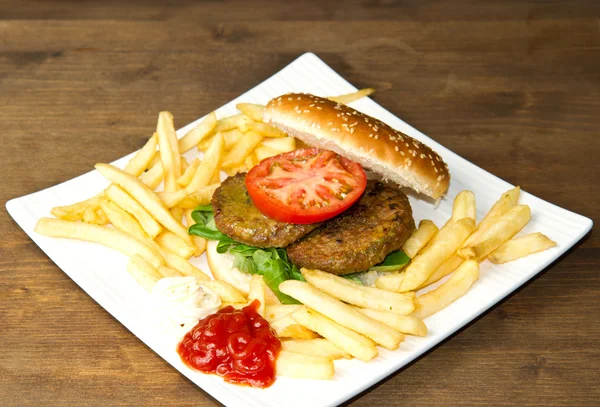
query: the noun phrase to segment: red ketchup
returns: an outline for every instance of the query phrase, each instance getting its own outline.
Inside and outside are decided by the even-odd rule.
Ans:
[[[215,373],[223,377],[227,382],[263,388],[269,387],[275,380],[275,364],[277,356],[281,348],[281,342],[272,331],[268,322],[256,312],[260,301],[254,300],[251,304],[240,310],[235,310],[232,306],[228,306],[217,312],[201,320],[191,331],[187,333],[179,344],[177,350],[184,363],[196,370],[206,373]]]

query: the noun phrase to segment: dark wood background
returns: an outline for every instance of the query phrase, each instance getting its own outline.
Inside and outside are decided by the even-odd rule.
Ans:
[[[182,126],[256,85],[306,51],[313,51],[358,87],[376,86],[376,101],[466,159],[544,199],[599,221],[600,89],[600,1],[376,1],[170,1],[0,1],[0,202],[37,191],[89,171],[96,162],[110,162],[140,147],[153,130],[159,110],[169,109]],[[518,292],[420,360],[352,401],[352,406],[551,406],[600,405],[600,274],[600,240],[595,229],[582,242]],[[218,404],[152,352],[92,300],[38,249],[3,210],[0,222],[0,406],[206,406]]]

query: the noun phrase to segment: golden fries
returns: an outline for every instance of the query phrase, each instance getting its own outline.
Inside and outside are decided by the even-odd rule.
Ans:
[[[185,189],[181,189],[176,191],[170,192],[158,192],[157,195],[165,207],[170,209],[175,207],[189,195]]]
[[[336,346],[356,358],[368,362],[377,356],[378,352],[374,343],[367,338],[341,325],[311,309],[302,306],[300,309],[290,314],[293,319],[303,326],[317,333],[328,340]]]
[[[475,259],[479,261],[484,258],[489,254],[511,238],[523,228],[530,221],[530,208],[525,205],[517,205],[498,218],[498,220],[479,236],[479,240],[472,243],[469,246],[461,248],[458,252],[462,257]]]
[[[432,221],[428,220],[421,220],[418,229],[413,232],[411,236],[407,239],[402,248],[402,249],[409,258],[414,258],[422,248],[424,248],[427,244],[438,232],[438,228]]]
[[[249,117],[253,120],[257,122],[262,122],[262,118],[265,106],[257,104],[247,103],[238,103],[235,107],[245,115]]]
[[[296,139],[292,137],[284,137],[280,138],[267,138],[262,141],[260,145],[280,152],[281,153],[290,152],[296,149]]]
[[[277,358],[276,365],[277,375],[289,377],[319,380],[328,380],[333,378],[334,374],[334,365],[331,359],[322,357],[296,353],[284,350],[281,350]]]
[[[191,130],[183,137],[179,141],[179,149],[182,154],[190,150],[197,145],[211,134],[217,125],[217,121],[215,112],[212,112],[206,116],[206,117],[198,126]]]
[[[422,288],[440,280],[442,278],[451,273],[459,267],[463,262],[464,258],[455,253],[437,268],[431,276],[423,283],[418,288]]]
[[[520,188],[518,186],[504,193],[501,197],[492,207],[481,222],[477,226],[475,231],[467,240],[463,245],[468,246],[472,243],[478,240],[482,233],[486,231],[504,214],[517,205],[520,194]]]
[[[191,242],[187,233],[187,229],[171,215],[154,192],[136,178],[128,174],[109,164],[96,164],[96,169],[105,177],[125,190],[134,198],[143,205],[146,210],[160,223],[167,229],[171,231],[187,242]]]
[[[200,256],[206,249],[207,244],[207,240],[201,237],[197,236],[190,235],[192,242],[196,249],[194,253],[195,256]],[[194,219],[193,221],[192,215],[193,209],[185,209],[184,214],[188,228],[194,224],[195,224]]]
[[[238,290],[232,285],[226,282],[217,280],[207,280],[201,284],[207,287],[213,291],[220,297],[223,302],[232,303],[242,303],[246,302],[246,298],[244,297],[243,293]]]
[[[329,340],[321,338],[317,338],[315,339],[309,339],[299,340],[295,339],[285,340],[281,342],[282,350],[298,353],[306,355],[317,356],[335,360],[338,359],[352,359],[351,355],[331,343]]]
[[[291,318],[291,315],[287,315],[283,317],[270,323],[271,327],[276,333],[279,337],[283,338],[306,339],[313,339],[318,336],[312,330],[308,329],[295,321],[295,320]]]
[[[146,210],[143,206],[117,185],[111,184],[105,191],[106,196],[115,204],[133,216],[139,223],[149,237],[153,239],[162,232],[163,228]]]
[[[330,295],[343,301],[352,304],[365,308],[369,308],[384,311],[389,311],[402,314],[410,314],[414,309],[414,293],[408,294],[385,291],[377,288],[362,286],[350,280],[328,273],[317,270],[301,269],[302,274],[307,281],[315,287]]]
[[[466,218],[470,218],[474,221],[476,221],[476,209],[475,196],[472,191],[464,190],[459,193],[456,197],[453,204],[452,218],[451,219],[453,223],[461,219]]]
[[[265,318],[268,322],[272,322],[282,318],[287,315],[288,315],[297,310],[301,307],[301,305],[291,304],[281,304],[279,305],[269,305],[266,307]]]
[[[214,173],[217,172],[221,165],[223,159],[224,147],[223,137],[221,133],[217,133],[213,140],[196,172],[194,176],[186,188],[187,194],[192,194],[201,188],[207,186],[212,178]]]
[[[160,253],[168,266],[176,270],[180,273],[185,276],[192,276],[196,277],[199,281],[206,281],[210,279],[204,272],[194,266],[185,259],[167,250],[161,249]]]
[[[259,300],[259,306],[256,312],[264,318],[265,316],[265,285],[262,276],[257,274],[252,274],[250,281],[250,287],[248,297],[248,302],[250,303],[255,300]]]
[[[151,138],[148,141],[134,156],[125,166],[124,171],[132,175],[137,176],[141,175],[148,166],[150,162],[156,155],[156,150],[158,142],[158,137],[156,133],[155,132]]]
[[[185,259],[189,259],[193,255],[196,250],[195,246],[190,245],[171,232],[169,231],[165,231],[157,236],[155,240],[158,245],[164,249],[169,251]]]
[[[214,192],[220,185],[219,183],[215,183],[201,188],[187,196],[181,201],[176,206],[185,209],[191,209],[195,208],[200,205],[206,205],[210,204]]]
[[[471,260],[467,260],[455,271],[447,281],[434,290],[416,298],[415,302],[416,308],[412,315],[417,318],[423,319],[441,310],[465,294],[472,285],[479,277],[479,264],[475,261]]]
[[[139,255],[135,255],[131,257],[127,266],[127,270],[134,278],[140,285],[148,291],[151,291],[155,283],[162,278],[162,275],[145,260]]]
[[[179,151],[179,147],[173,123],[173,116],[168,112],[160,112],[158,120],[157,129],[159,149],[160,156],[164,171],[165,191],[169,192],[176,191],[178,188],[176,180],[181,176],[181,157]]]
[[[287,134],[279,129],[269,124],[260,122],[254,122],[246,124],[249,130],[254,130],[255,132],[260,134],[265,137],[272,138],[287,138]]]
[[[127,234],[119,230],[87,223],[66,221],[61,219],[41,218],[37,223],[34,230],[41,235],[47,236],[69,238],[93,242],[115,249],[129,256],[138,254],[156,269],[165,264],[164,260],[156,251]]]
[[[374,319],[379,321],[400,332],[411,335],[425,337],[427,333],[427,328],[421,319],[411,315],[408,316],[386,311],[381,311],[370,309],[366,309],[354,307],[360,312]]]
[[[162,163],[159,159],[159,162],[155,164],[147,171],[140,176],[140,181],[147,186],[152,190],[156,189],[161,182],[163,181],[164,177],[164,169]]]
[[[77,203],[69,205],[55,207],[51,209],[51,214],[60,219],[72,221],[83,220],[84,212],[90,208],[94,210],[98,209],[100,206],[100,202],[102,198],[102,194]]]
[[[264,136],[256,131],[250,131],[245,134],[238,144],[237,144],[227,153],[223,159],[222,167],[233,167],[242,163],[249,154],[251,154],[258,144],[263,140]]]
[[[358,91],[348,94],[337,96],[331,96],[327,98],[333,101],[344,104],[348,104],[363,97],[369,96],[376,91],[372,88],[365,88]]]
[[[197,158],[196,157],[185,170],[183,174],[177,180],[177,184],[182,187],[185,188],[189,183],[192,179],[197,170],[200,165],[201,161]]]
[[[473,231],[475,228],[475,222],[470,218],[464,218],[452,223],[446,230],[441,230],[431,244],[420,254],[415,257],[405,270],[405,274],[398,291],[409,291],[415,289],[428,279],[439,266],[455,252]]]
[[[490,254],[488,258],[492,263],[499,264],[518,259],[547,249],[556,246],[556,243],[541,233],[537,232],[525,236],[509,240],[502,245]]]
[[[136,219],[128,213],[113,203],[107,200],[101,201],[101,207],[112,225],[123,232],[128,234],[145,244],[157,250],[157,248]]]
[[[293,280],[287,280],[280,284],[279,288],[281,292],[291,296],[311,308],[319,312],[325,316],[352,330],[368,337],[390,350],[397,349],[400,343],[404,340],[404,335],[377,321],[359,312],[335,298],[315,288],[309,284],[304,282]]]

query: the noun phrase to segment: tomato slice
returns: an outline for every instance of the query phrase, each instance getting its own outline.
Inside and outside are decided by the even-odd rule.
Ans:
[[[316,148],[304,148],[265,159],[247,173],[245,183],[249,194],[254,204],[264,215],[281,222],[300,224],[316,223],[329,219],[341,213],[359,199],[365,189],[367,180],[364,170],[359,164],[330,151]]]

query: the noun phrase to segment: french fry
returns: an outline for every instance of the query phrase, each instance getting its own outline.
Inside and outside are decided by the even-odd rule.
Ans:
[[[102,208],[98,208],[97,210],[96,208],[96,214],[99,221],[98,225],[104,225],[108,223],[109,223],[108,217],[106,215]]]
[[[246,157],[253,152],[257,145],[263,140],[264,136],[256,131],[250,131],[245,134],[238,144],[237,144],[227,153],[223,159],[222,166],[225,167],[233,167],[242,164]]]
[[[276,332],[277,336],[283,338],[306,339],[313,339],[318,336],[316,333],[309,329],[296,322],[289,314],[279,319],[270,323],[271,328]]]
[[[242,164],[234,166],[235,167],[228,167],[223,169],[228,176],[231,177],[239,173],[248,171],[248,169],[245,164],[242,163]]]
[[[168,112],[159,112],[157,128],[160,158],[164,169],[164,189],[168,192],[176,191],[178,188],[176,180],[181,176],[181,157],[179,151],[179,147],[173,123],[173,116]]]
[[[408,257],[412,259],[418,254],[421,249],[425,247],[430,240],[438,233],[438,228],[432,221],[428,220],[421,220],[418,229],[413,232],[411,236],[407,239],[402,248],[402,249]]]
[[[90,207],[85,210],[83,214],[83,220],[85,223],[92,224],[99,224],[100,222],[96,213],[95,209]]]
[[[280,305],[267,305],[265,313],[265,319],[269,322],[273,322],[282,318],[287,315],[288,315],[297,310],[301,307],[301,305],[293,304],[282,304]]]
[[[250,280],[250,287],[248,297],[248,302],[250,303],[255,300],[259,300],[259,306],[256,312],[263,317],[265,316],[265,284],[261,275],[253,274]]]
[[[464,218],[452,223],[446,230],[441,230],[430,245],[412,260],[405,270],[405,274],[399,289],[401,292],[414,290],[429,278],[439,266],[455,252],[475,229],[475,222],[470,218]]]
[[[187,260],[167,250],[161,249],[160,253],[164,259],[166,265],[176,270],[180,273],[185,276],[192,276],[196,277],[199,281],[206,281],[210,279],[203,271],[199,269],[194,266]]]
[[[244,135],[245,134],[238,129],[234,129],[226,132],[222,132],[224,142],[224,146],[225,150],[230,150],[234,146],[241,140]]]
[[[108,218],[111,224],[116,228],[130,235],[145,244],[146,244],[154,249],[158,248],[145,232],[137,220],[131,215],[112,202],[106,200],[101,202],[101,206]]]
[[[169,231],[165,231],[157,236],[155,240],[158,245],[164,249],[169,251],[185,259],[189,259],[194,253],[196,249],[195,246],[192,246],[187,243],[171,232]]]
[[[256,160],[256,156],[253,152],[252,154],[248,155],[244,161],[244,166],[249,169],[253,168],[255,166],[259,163],[257,159]]]
[[[118,185],[135,199],[160,223],[167,229],[174,233],[185,241],[191,243],[185,227],[173,217],[154,192],[132,175],[128,174],[109,164],[98,163],[95,167],[101,174],[114,183]]]
[[[163,181],[164,177],[164,169],[162,163],[159,159],[159,162],[151,166],[151,168],[140,176],[140,181],[147,186],[152,190],[156,189],[161,182]]]
[[[280,305],[282,304],[278,297],[276,295],[272,290],[272,289],[265,284],[264,286],[265,292],[265,304],[266,306],[271,305]]]
[[[217,121],[215,112],[212,112],[206,116],[206,117],[198,126],[191,130],[183,137],[179,141],[179,149],[181,154],[182,154],[190,150],[195,146],[199,144],[202,140],[206,139],[210,135],[211,135],[217,124]]]
[[[83,216],[86,210],[89,208],[96,210],[100,207],[100,202],[102,198],[102,194],[98,195],[83,201],[74,204],[63,206],[58,206],[51,209],[51,214],[60,219],[72,221],[83,220]]]
[[[170,209],[175,207],[181,202],[188,196],[188,192],[184,189],[180,189],[180,190],[169,192],[164,191],[156,193],[159,198],[165,207]]]
[[[280,291],[291,296],[307,306],[313,309],[327,317],[352,330],[366,336],[390,350],[395,350],[404,339],[404,335],[390,328],[386,325],[367,316],[357,311],[350,306],[344,303],[332,296],[319,290],[308,283],[294,280],[287,280],[279,285]]]
[[[280,351],[276,361],[276,369],[277,375],[282,376],[297,378],[320,380],[329,380],[333,378],[335,370],[332,359],[322,357],[296,353],[283,350]]]
[[[470,218],[476,221],[476,209],[475,196],[473,192],[468,190],[462,190],[456,197],[453,204],[452,218],[451,219],[453,223],[461,219],[466,218]]]
[[[540,252],[552,247],[556,246],[556,243],[540,232],[536,232],[525,236],[509,240],[502,245],[490,254],[488,258],[492,263],[499,264],[518,259],[534,253]]]
[[[221,176],[220,171],[215,171],[209,183],[209,185],[215,184],[220,185],[221,181]]]
[[[438,281],[447,275],[448,275],[454,271],[462,264],[465,259],[455,253],[440,265],[428,279],[423,283],[419,287],[419,289],[425,287]]]
[[[251,119],[240,113],[235,115],[226,117],[218,120],[215,128],[214,129],[215,133],[228,131],[233,129],[238,128],[245,132],[244,130],[247,123]]]
[[[311,270],[303,268],[301,272],[305,279],[315,287],[328,294],[347,303],[353,304],[365,308],[369,308],[384,311],[390,311],[406,315],[411,313],[414,309],[414,293],[408,294],[387,291],[376,288],[363,286],[352,281],[332,274],[317,270]]]
[[[257,122],[262,122],[262,118],[265,106],[257,104],[247,103],[238,103],[235,107],[245,115],[249,117],[253,120]]]
[[[246,302],[246,298],[244,297],[243,293],[238,290],[232,285],[226,282],[217,280],[207,280],[201,284],[207,287],[213,291],[220,297],[223,302],[232,303],[242,303]]]
[[[201,162],[198,158],[195,158],[192,162],[186,169],[184,173],[177,180],[177,184],[182,187],[184,188],[189,184],[198,168]]]
[[[173,217],[174,218],[180,222],[182,222],[183,214],[183,209],[178,207],[176,207],[170,209],[170,212]],[[191,237],[190,240],[191,242]]]
[[[280,152],[279,151],[269,147],[258,145],[254,151],[254,154],[259,162],[267,158],[280,154]]]
[[[398,291],[401,286],[405,276],[405,272],[403,269],[402,271],[385,273],[376,278],[374,285],[378,288],[382,290],[391,291]]]
[[[287,138],[287,134],[281,130],[267,123],[257,122],[253,122],[247,124],[248,129],[252,130],[268,138]]]
[[[193,209],[200,205],[206,205],[210,204],[213,195],[215,191],[220,185],[219,183],[214,183],[200,188],[196,191],[186,196],[182,201],[177,204],[177,207],[188,209]]]
[[[156,155],[156,150],[158,142],[158,137],[155,132],[151,138],[145,144],[130,160],[126,165],[124,171],[128,173],[137,177],[141,175],[148,166],[150,162]]]
[[[212,135],[204,139],[199,143],[198,144],[198,150],[201,151],[205,151],[209,148],[213,141],[216,134],[212,134]],[[218,132],[222,134],[224,133],[222,132]]]
[[[281,153],[288,152],[292,151],[296,149],[296,139],[293,137],[283,137],[281,138],[267,138],[262,141],[260,145],[279,151]]]
[[[379,321],[400,332],[406,334],[424,337],[427,333],[427,328],[422,320],[410,315],[400,315],[392,312],[354,307],[360,312],[374,319]]]
[[[130,258],[127,266],[127,270],[141,286],[145,289],[150,292],[152,288],[163,276],[145,260],[139,255],[135,255]]]
[[[320,335],[328,340],[334,345],[360,360],[367,362],[377,356],[378,352],[374,343],[367,338],[337,323],[314,310],[303,307],[298,310],[290,314],[291,318],[310,330],[316,332]]]
[[[329,340],[321,338],[314,339],[302,340],[291,339],[282,341],[281,343],[283,351],[288,351],[307,355],[323,357],[335,360],[338,359],[352,359],[351,355],[331,343]]]
[[[157,271],[164,277],[175,277],[184,276],[180,272],[170,267],[164,266],[160,266]]]
[[[415,301],[416,309],[411,315],[419,319],[423,319],[439,311],[464,295],[479,277],[479,263],[473,260],[466,260],[451,276],[448,280],[435,289],[421,296],[417,297]]]
[[[46,236],[69,238],[93,242],[115,249],[129,256],[138,254],[156,269],[165,264],[163,258],[154,250],[127,234],[117,229],[79,222],[66,221],[61,219],[41,218],[37,223],[35,227],[35,231],[40,234]]]
[[[522,229],[530,221],[530,208],[526,205],[517,205],[503,215],[499,217],[497,221],[481,234],[478,240],[468,246],[461,248],[457,253],[464,258],[471,258],[480,261],[510,239]]]
[[[214,174],[221,166],[223,160],[224,148],[223,136],[219,133],[217,133],[210,147],[206,151],[203,159],[194,176],[186,188],[187,194],[192,194],[201,188],[207,186]]]
[[[363,97],[369,96],[376,91],[372,88],[365,88],[358,91],[348,94],[326,97],[329,99],[336,102],[344,104],[348,104]]]
[[[206,250],[207,240],[201,237],[191,235],[191,240],[195,247],[194,255],[199,256]],[[188,228],[194,224],[195,224],[194,219],[193,221],[192,215],[193,209],[185,209],[184,214]]]
[[[142,205],[121,188],[117,185],[111,184],[105,191],[106,196],[115,204],[133,216],[139,223],[149,237],[153,239],[162,232],[163,228],[146,210]]]
[[[462,246],[468,246],[477,241],[479,241],[481,235],[495,223],[504,214],[517,205],[520,194],[520,187],[517,186],[506,192],[500,198],[492,207],[481,222],[477,226],[475,231],[467,240]]]

